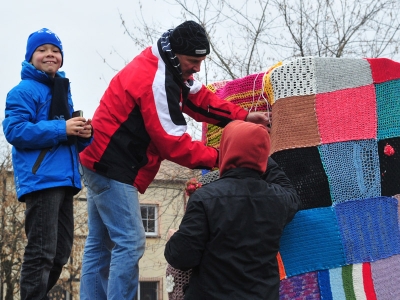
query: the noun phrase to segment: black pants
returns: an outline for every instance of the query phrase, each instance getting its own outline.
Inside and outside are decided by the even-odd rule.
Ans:
[[[28,242],[25,248],[24,259],[21,270],[20,287],[21,300],[38,300],[47,299],[47,294],[56,283],[60,276],[63,267],[68,261],[72,249],[74,225],[73,220],[73,194],[70,188],[64,187],[58,187],[34,192],[23,197],[26,203],[25,220],[25,230]]]

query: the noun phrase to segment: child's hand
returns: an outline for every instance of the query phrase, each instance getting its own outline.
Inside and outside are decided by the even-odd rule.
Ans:
[[[90,138],[92,133],[92,130],[91,119],[86,120],[85,118],[81,117],[75,117],[66,121],[66,130],[67,136],[73,135],[84,138]]]
[[[90,138],[92,136],[92,132],[93,128],[91,124],[92,119],[88,119],[85,123],[82,130],[80,131],[79,132],[78,136],[84,138]]]

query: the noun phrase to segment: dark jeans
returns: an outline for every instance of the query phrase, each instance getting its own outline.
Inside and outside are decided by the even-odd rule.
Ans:
[[[73,240],[74,223],[73,222],[73,193],[70,188],[64,187],[58,187],[34,192],[23,197],[26,203],[25,220],[25,230],[28,240],[27,246],[25,247],[24,260],[22,265],[20,283],[20,291],[21,299],[38,300],[47,299],[47,294],[56,283],[59,278],[63,267],[68,261],[71,251]]]

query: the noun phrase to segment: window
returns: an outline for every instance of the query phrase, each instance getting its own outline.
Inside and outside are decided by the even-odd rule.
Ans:
[[[146,234],[146,236],[158,236],[158,206],[156,205],[141,205],[141,213],[143,224]]]
[[[135,300],[158,300],[158,290],[159,282],[157,281],[141,281],[140,283],[139,281],[138,291],[137,296],[136,294]]]

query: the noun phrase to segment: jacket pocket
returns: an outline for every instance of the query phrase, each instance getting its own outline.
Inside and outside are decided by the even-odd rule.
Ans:
[[[46,149],[42,149],[32,168],[32,173],[35,175],[40,166],[43,161],[44,158],[47,153],[48,152],[49,152],[51,148],[44,148]]]

